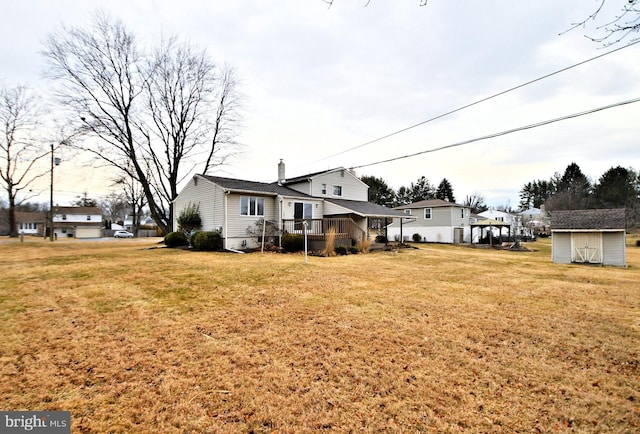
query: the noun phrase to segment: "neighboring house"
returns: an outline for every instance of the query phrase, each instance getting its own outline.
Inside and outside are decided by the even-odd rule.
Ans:
[[[465,206],[438,199],[420,201],[410,204],[393,208],[404,213],[406,219],[402,222],[394,223],[387,228],[390,239],[406,241],[412,240],[414,234],[419,234],[422,240],[428,242],[451,243],[458,243],[471,242],[471,207]]]
[[[549,218],[543,206],[542,208],[530,208],[517,213],[519,214],[522,227],[522,235],[528,235],[532,236],[543,233],[545,234],[548,232],[550,224]]]
[[[225,249],[241,249],[258,246],[248,233],[248,228],[252,228],[262,219],[273,222],[281,233],[303,233],[304,222],[312,250],[323,247],[327,232],[334,227],[337,233],[337,244],[351,245],[352,241],[359,242],[367,239],[368,220],[372,218],[403,218],[401,213],[379,205],[367,202],[368,186],[350,171],[344,168],[338,168],[289,179],[285,178],[285,167],[282,159],[278,165],[278,181],[271,183],[257,182],[205,175],[195,175],[174,200],[174,228],[178,227],[177,220],[182,210],[191,203],[198,204],[202,223],[202,230],[220,230]]]
[[[26,235],[43,236],[46,232],[47,214],[43,212],[24,212],[16,211],[15,217],[18,233]]]
[[[487,210],[478,214],[483,219],[490,219],[506,223],[513,224],[516,222],[516,216],[510,213],[502,211],[494,210]]]
[[[625,209],[590,209],[586,210],[554,211],[551,214],[552,254],[552,261],[556,263],[583,263],[609,265],[626,266],[626,234]]]
[[[480,238],[486,238],[488,230],[492,230],[493,236],[502,239],[503,235],[503,229],[506,229],[510,236],[517,233],[521,233],[520,221],[520,217],[516,215],[507,212],[490,209],[479,213],[481,220],[476,223],[479,223],[485,220],[489,221],[494,220],[498,222],[508,224],[508,226],[500,227],[496,226],[489,229],[486,227],[481,230]]]
[[[97,207],[55,207],[53,219],[54,235],[57,238],[98,238],[102,236],[102,232],[103,222],[101,209]]]

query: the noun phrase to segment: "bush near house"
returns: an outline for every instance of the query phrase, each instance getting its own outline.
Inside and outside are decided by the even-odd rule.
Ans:
[[[164,242],[167,247],[180,247],[187,246],[188,242],[187,238],[185,234],[181,232],[171,232],[164,237]]]
[[[413,241],[416,242],[421,242],[422,240],[422,236],[420,234],[416,233],[414,233],[412,237]]]
[[[192,245],[194,249],[202,251],[218,251],[222,250],[223,245],[221,235],[218,231],[197,231],[192,238]]]
[[[285,250],[289,252],[293,252],[302,251],[304,248],[304,240],[303,235],[299,234],[284,234],[282,238],[282,246]]]

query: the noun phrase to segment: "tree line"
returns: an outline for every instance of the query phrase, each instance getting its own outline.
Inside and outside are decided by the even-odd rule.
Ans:
[[[521,209],[545,207],[546,211],[599,208],[626,208],[628,223],[635,225],[639,222],[640,212],[640,173],[632,168],[625,168],[619,165],[606,170],[595,182],[585,175],[576,162],[571,162],[562,174],[557,172],[548,179],[536,180],[528,182],[523,186],[519,193]]]
[[[395,190],[389,186],[383,178],[369,175],[364,175],[359,179],[369,186],[368,195],[368,201],[391,208],[417,202],[424,200],[436,199],[445,200],[452,203],[456,202],[453,188],[450,182],[447,178],[443,178],[436,188],[426,177],[422,176],[407,186],[402,186]],[[474,193],[465,197],[462,205],[471,207],[473,213],[479,213],[487,210],[484,197],[478,193]]]

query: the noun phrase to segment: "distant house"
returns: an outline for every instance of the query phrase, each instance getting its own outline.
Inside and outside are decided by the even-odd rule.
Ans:
[[[19,233],[26,235],[43,236],[46,232],[47,215],[43,212],[25,212],[15,211],[15,217],[16,225]]]
[[[103,222],[101,209],[97,207],[54,207],[53,225],[54,229],[54,237],[59,238],[98,238],[102,236]]]
[[[585,210],[553,211],[551,215],[552,250],[552,261],[556,263],[578,263],[626,266],[626,225],[624,209],[591,209]]]
[[[418,234],[422,241],[444,243],[462,243],[471,241],[471,231],[470,227],[471,211],[470,207],[438,199],[430,199],[416,202],[394,208],[404,214],[405,218],[403,222],[395,222],[388,227],[388,233],[389,239],[395,239],[404,241],[413,240],[414,234]]]
[[[190,203],[199,205],[203,231],[220,230],[225,249],[237,249],[257,247],[256,240],[251,237],[247,230],[263,220],[270,221],[279,229],[281,234],[288,233],[302,234],[305,229],[313,249],[324,245],[327,234],[332,227],[337,233],[337,244],[349,244],[368,239],[368,223],[370,218],[402,218],[402,213],[367,201],[368,186],[349,170],[343,167],[286,179],[284,162],[278,163],[278,182],[267,183],[196,174],[174,200],[174,228],[178,227],[177,220],[180,214]]]
[[[518,215],[520,216],[522,228],[522,235],[528,235],[532,236],[540,234],[548,234],[550,224],[549,217],[543,206],[542,208],[530,208],[519,212]]]

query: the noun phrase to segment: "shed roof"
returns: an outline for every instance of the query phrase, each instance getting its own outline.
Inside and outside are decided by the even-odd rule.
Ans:
[[[625,208],[619,208],[617,209],[593,209],[573,210],[553,211],[551,214],[551,229],[554,230],[572,229],[577,230],[585,230],[592,229],[596,230],[617,229],[622,230],[626,229]]]
[[[363,217],[379,217],[402,218],[407,216],[404,213],[384,206],[369,202],[340,199],[335,199],[326,199],[327,202],[337,205]]]

